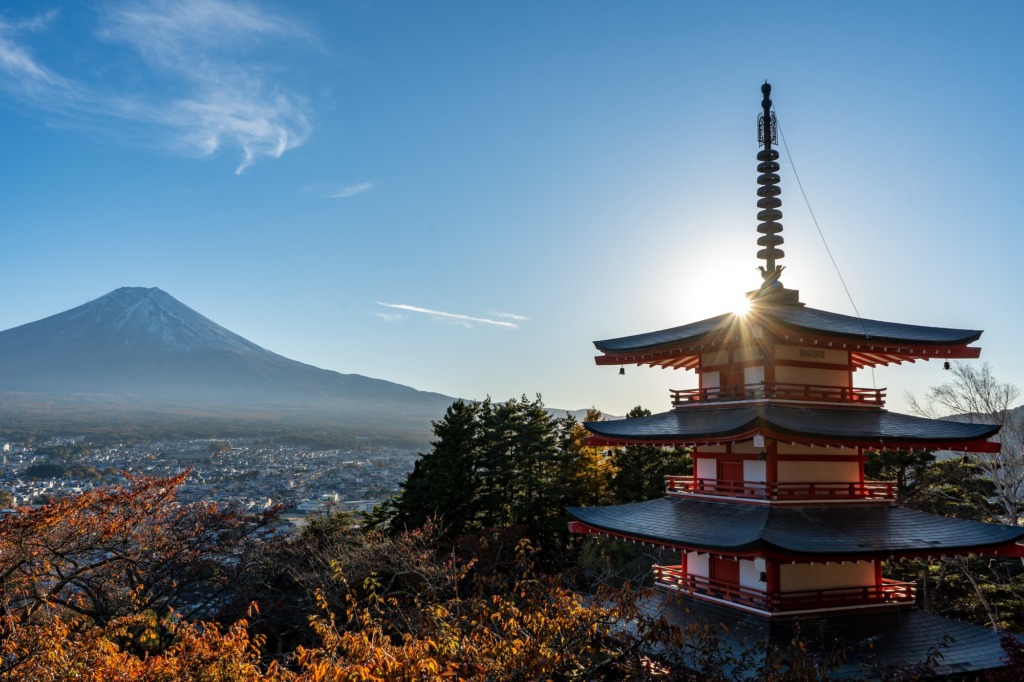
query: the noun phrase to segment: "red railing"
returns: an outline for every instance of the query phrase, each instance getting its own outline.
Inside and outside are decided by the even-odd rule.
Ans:
[[[659,586],[671,588],[689,594],[712,597],[762,610],[769,610],[769,601],[768,596],[765,592],[723,582],[713,579],[690,575],[684,572],[681,566],[668,566],[654,565],[653,569],[656,582]]]
[[[783,482],[769,483],[749,481],[733,481],[670,475],[665,477],[666,483],[666,491],[671,494],[692,495],[713,495],[751,499],[774,500],[805,500],[862,499],[895,500],[895,483],[887,481],[823,482]]]
[[[764,382],[739,386],[713,387],[690,389],[670,389],[673,407],[698,402],[768,399],[816,402],[843,403],[861,405],[883,405],[886,388],[874,389],[838,386],[787,384],[775,382]]]
[[[871,586],[787,592],[775,595],[769,601],[774,604],[777,611],[788,611],[830,608],[849,607],[882,603],[902,604],[913,603],[916,598],[916,584],[883,579],[881,585]]]
[[[769,593],[712,579],[686,574],[680,566],[662,566],[653,566],[657,585],[693,595],[716,598],[765,611],[779,612],[852,607],[881,604],[895,604],[914,603],[916,596],[916,584],[883,579],[881,585]]]

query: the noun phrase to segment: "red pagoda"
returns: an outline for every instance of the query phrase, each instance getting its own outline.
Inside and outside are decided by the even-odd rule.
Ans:
[[[615,537],[678,551],[678,564],[653,567],[657,586],[685,596],[687,617],[737,623],[766,640],[787,636],[798,619],[814,618],[846,637],[868,636],[878,641],[876,660],[890,664],[915,663],[945,639],[939,672],[971,672],[1001,665],[1002,654],[995,631],[934,616],[914,608],[915,584],[883,579],[882,562],[891,558],[966,555],[1024,556],[1024,529],[937,516],[900,507],[892,483],[864,480],[866,453],[873,450],[921,449],[992,453],[1000,446],[990,441],[1000,427],[901,415],[885,410],[885,389],[855,387],[854,372],[862,368],[932,359],[943,361],[978,357],[980,331],[920,326],[863,319],[810,308],[781,283],[783,250],[777,142],[770,86],[765,82],[759,126],[757,225],[763,283],[747,296],[751,305],[747,314],[727,314],[665,330],[597,342],[597,365],[646,365],[695,371],[699,388],[671,391],[672,410],[646,417],[587,423],[592,443],[613,446],[634,444],[692,448],[694,476],[668,476],[665,497],[633,504],[569,509],[573,532]]]

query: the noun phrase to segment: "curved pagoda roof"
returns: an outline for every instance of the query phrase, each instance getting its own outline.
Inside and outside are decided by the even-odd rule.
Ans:
[[[850,351],[854,367],[872,366],[931,358],[950,359],[977,358],[981,349],[967,346],[981,337],[982,331],[915,325],[865,319],[806,307],[796,302],[755,303],[746,315],[729,313],[673,328],[613,339],[593,342],[602,354],[595,359],[599,365],[640,364],[690,369],[698,366],[700,356],[748,336],[760,325],[781,341],[799,345]]]
[[[931,419],[872,409],[855,409],[839,407],[802,407],[761,402],[728,406],[688,407],[650,416],[607,421],[585,422],[585,427],[594,434],[590,441],[598,445],[646,444],[651,445],[693,445],[731,442],[748,439],[759,433],[777,440],[792,442],[891,448],[945,449],[976,452],[997,451],[999,446],[986,440],[1000,431],[998,425],[968,423]]]
[[[869,557],[916,554],[929,555],[974,553],[1020,555],[1024,547],[1014,544],[1024,538],[1024,528],[943,517],[892,505],[862,505],[806,506],[748,505],[700,500],[662,498],[638,503],[599,507],[571,507],[566,510],[578,523],[574,530],[648,542],[664,547],[740,553],[776,554],[790,558],[801,555],[809,557]]]

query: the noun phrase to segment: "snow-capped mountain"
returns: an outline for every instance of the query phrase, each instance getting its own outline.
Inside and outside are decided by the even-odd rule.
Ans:
[[[116,349],[129,352],[148,350],[158,352],[179,351],[216,350],[239,352],[267,352],[255,344],[231,332],[189,308],[159,288],[122,287],[100,298],[59,314],[0,333],[0,354],[20,348],[38,347],[82,351],[88,348],[94,351]]]
[[[213,410],[265,410],[269,420],[282,413],[322,416],[336,424],[341,419],[358,431],[359,423],[388,424],[388,420],[411,420],[426,434],[430,420],[441,417],[451,398],[368,377],[323,370],[270,352],[208,319],[158,288],[124,287],[75,308],[38,321],[0,332],[0,393],[8,393],[7,400],[0,401],[0,410],[12,404],[10,393],[31,394],[33,401],[43,396],[59,397],[66,403],[68,396],[99,395],[153,408],[157,405],[206,406]]]

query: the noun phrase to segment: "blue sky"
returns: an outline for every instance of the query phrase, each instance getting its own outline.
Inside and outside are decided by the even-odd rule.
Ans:
[[[1018,36],[1024,12],[1016,2],[700,3],[666,2],[228,2],[33,2],[14,0],[0,6],[0,193],[4,227],[0,330],[43,318],[125,286],[156,286],[228,328],[275,352],[321,367],[382,378],[455,396],[501,399],[540,392],[549,406],[623,413],[637,403],[658,411],[668,408],[668,389],[695,385],[693,374],[656,369],[596,367],[591,341],[673,326],[725,312],[742,292],[756,288],[755,127],[762,81],[770,79],[778,119],[793,159],[782,158],[786,282],[809,306],[854,314],[794,179],[794,165],[860,314],[868,318],[987,330],[980,343],[997,376],[1024,386],[1021,302],[1024,51]],[[888,387],[893,409],[902,409],[905,389],[920,394],[946,378],[936,363],[859,374],[857,385]]]

